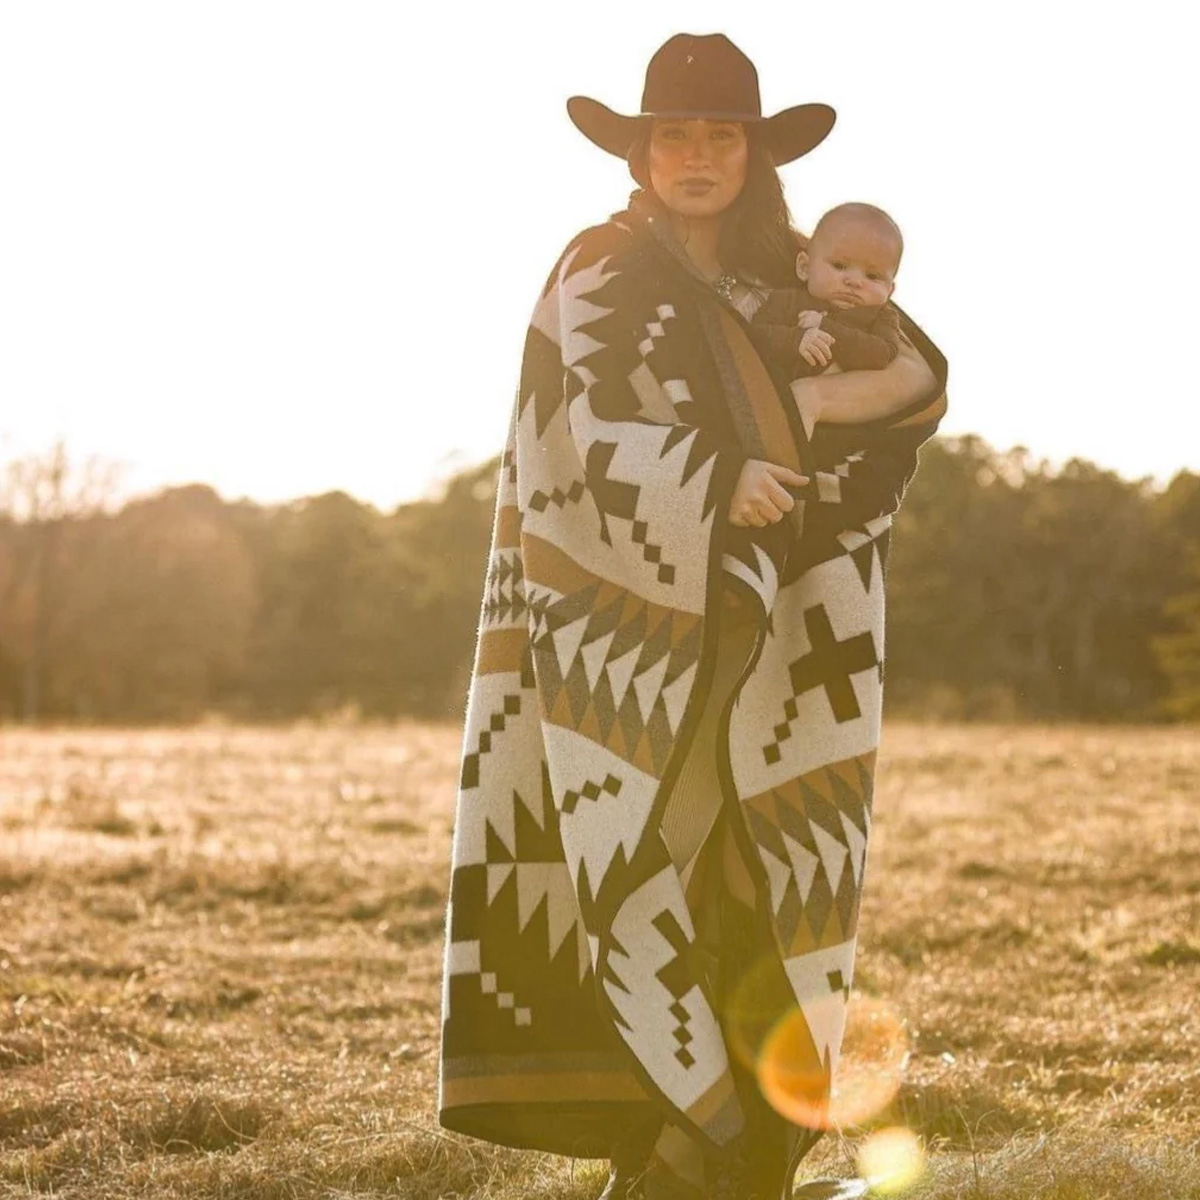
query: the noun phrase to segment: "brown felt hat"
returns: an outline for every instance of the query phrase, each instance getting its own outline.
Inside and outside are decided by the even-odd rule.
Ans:
[[[727,120],[761,125],[776,165],[787,163],[809,152],[827,136],[837,117],[831,106],[817,103],[794,106],[765,119],[762,114],[757,71],[750,59],[724,35],[675,34],[657,50],[648,65],[639,116],[620,115],[595,99],[574,95],[567,102],[568,115],[581,132],[603,150],[626,159],[643,118]]]

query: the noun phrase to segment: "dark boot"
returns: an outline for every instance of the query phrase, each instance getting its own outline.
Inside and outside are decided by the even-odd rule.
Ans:
[[[793,1194],[794,1200],[863,1200],[868,1194],[870,1190],[868,1182],[862,1179],[827,1179],[811,1181],[798,1187]]]
[[[777,1200],[759,1190],[755,1177],[755,1166],[749,1142],[743,1135],[725,1149],[716,1166],[713,1182],[708,1194],[708,1200]]]
[[[597,1200],[641,1200],[644,1194],[641,1185],[642,1171],[632,1174],[623,1171],[613,1162],[610,1166],[610,1174],[606,1186]]]
[[[642,1182],[661,1127],[661,1122],[651,1119],[639,1127],[630,1128],[614,1143],[611,1153],[609,1179],[598,1200],[642,1200],[643,1194]]]
[[[610,1163],[610,1174],[606,1185],[598,1200],[642,1200],[644,1194],[642,1186],[645,1165],[634,1171],[620,1167],[615,1161]]]

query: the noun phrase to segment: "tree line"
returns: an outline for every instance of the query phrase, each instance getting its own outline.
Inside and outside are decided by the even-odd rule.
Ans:
[[[173,488],[116,506],[103,468],[73,464],[62,448],[7,464],[0,484],[0,720],[185,721],[215,713],[250,721],[350,714],[372,718],[460,716],[474,645],[494,499],[495,462],[456,475],[439,496],[382,512],[339,491],[272,506],[223,500],[206,485]],[[888,712],[951,718],[1154,720],[1200,717],[1200,475],[1182,471],[1164,489],[1124,478],[1079,459],[1055,470],[1021,450],[1000,452],[971,436],[933,439],[895,524],[888,574]]]

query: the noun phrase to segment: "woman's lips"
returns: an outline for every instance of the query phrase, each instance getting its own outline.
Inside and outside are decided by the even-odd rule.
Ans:
[[[695,194],[703,194],[710,190],[716,186],[716,181],[695,177],[682,180],[680,185],[685,191]]]

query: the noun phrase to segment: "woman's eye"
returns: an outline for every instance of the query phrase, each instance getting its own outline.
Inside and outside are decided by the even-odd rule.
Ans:
[[[831,266],[836,270],[844,270],[846,265],[843,261],[836,260],[831,261]]]

